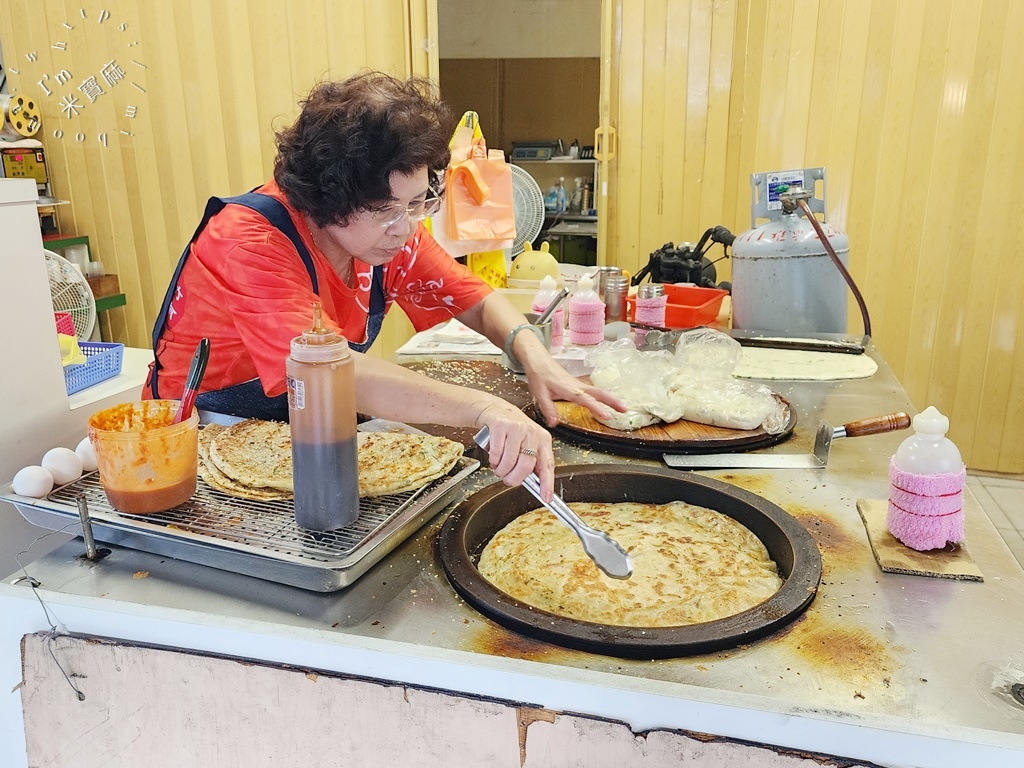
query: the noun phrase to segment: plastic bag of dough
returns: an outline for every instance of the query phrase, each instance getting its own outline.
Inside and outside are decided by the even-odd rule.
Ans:
[[[731,376],[742,355],[742,348],[738,341],[720,331],[709,328],[698,328],[681,334],[675,346],[675,359],[679,369],[694,368],[706,373],[717,373]]]
[[[666,380],[674,374],[676,369],[673,354],[667,350],[640,353],[631,339],[622,339],[615,342],[602,344],[586,356],[585,362],[592,370],[590,377],[593,384],[611,392],[624,401],[628,409],[624,414],[614,413],[608,418],[598,418],[600,422],[614,429],[629,431],[661,421],[674,421],[681,417],[681,411],[674,413],[670,410],[675,407],[666,398]]]
[[[760,427],[770,434],[778,434],[784,430],[788,417],[782,403],[767,386],[739,380],[719,372],[690,368],[680,370],[668,386],[669,396],[685,414],[685,418],[690,421],[739,430],[752,430]]]
[[[768,387],[734,378],[730,373],[739,360],[740,344],[726,334],[709,329],[699,329],[683,334],[673,354],[665,350],[639,352],[631,339],[602,344],[587,356],[586,362],[592,369],[591,382],[615,394],[626,403],[629,412],[601,421],[614,429],[628,430],[646,426],[658,420],[669,423],[682,419],[729,428],[748,430],[761,427],[771,434],[783,432],[788,418],[784,406]]]
[[[678,373],[669,384],[672,399],[679,400],[688,420],[730,428],[747,430],[761,427],[771,434],[777,434],[784,430],[788,417],[784,405],[767,386],[737,379],[732,374],[741,357],[742,347],[734,338],[720,331],[708,327],[682,333],[674,350]]]

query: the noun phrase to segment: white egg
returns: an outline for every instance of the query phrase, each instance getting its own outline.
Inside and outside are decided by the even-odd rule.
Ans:
[[[40,498],[46,496],[52,489],[54,485],[54,479],[48,470],[41,466],[26,466],[17,472],[12,483],[14,492],[19,495]]]
[[[83,467],[82,460],[75,451],[64,447],[57,447],[47,451],[40,464],[49,471],[57,485],[64,485],[78,479],[82,475]]]
[[[79,443],[75,450],[82,462],[82,472],[91,472],[97,470],[97,461],[94,449],[88,436]]]

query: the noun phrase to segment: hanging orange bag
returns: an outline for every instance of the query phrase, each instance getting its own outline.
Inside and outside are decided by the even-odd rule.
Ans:
[[[447,235],[451,240],[491,241],[491,248],[509,247],[516,234],[512,186],[512,173],[502,150],[487,150],[476,112],[466,112],[450,141],[451,158],[446,174],[445,194]],[[497,246],[492,241],[501,241]]]

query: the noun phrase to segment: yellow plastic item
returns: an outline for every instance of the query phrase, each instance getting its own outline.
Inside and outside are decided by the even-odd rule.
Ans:
[[[77,337],[58,333],[59,346],[62,358],[62,367],[85,364],[87,360],[78,343]]]
[[[505,255],[503,250],[490,251],[473,253],[468,254],[466,258],[467,267],[473,272],[494,288],[507,288],[507,281]]]
[[[525,250],[514,259],[508,276],[515,279],[540,281],[545,275],[549,275],[558,282],[560,275],[558,261],[549,253],[549,243],[545,241],[541,246],[540,250],[533,250],[531,243],[525,243]]]

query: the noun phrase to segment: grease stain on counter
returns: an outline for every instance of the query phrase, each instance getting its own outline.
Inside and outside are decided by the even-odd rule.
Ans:
[[[592,656],[583,652],[575,652],[547,642],[533,639],[505,629],[490,621],[486,621],[466,643],[467,650],[479,653],[500,657],[554,663],[563,663]]]
[[[827,619],[806,614],[800,619],[782,630],[775,637],[784,640],[785,648],[798,659],[801,666],[807,665],[802,671],[812,673],[821,680],[828,680],[830,685],[848,686],[851,699],[862,700],[871,695],[892,695],[889,689],[902,666],[897,657],[904,648],[893,644],[862,627],[854,627]]]

